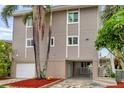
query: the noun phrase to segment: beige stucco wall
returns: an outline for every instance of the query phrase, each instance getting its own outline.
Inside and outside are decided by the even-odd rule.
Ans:
[[[78,35],[78,24],[77,23],[75,24],[68,24],[68,33],[69,37],[71,35]]]
[[[18,17],[14,17],[14,24],[13,29],[14,27],[13,31],[14,29],[13,34],[13,45],[14,59],[17,60],[15,59],[24,60],[22,61],[30,60],[34,61],[34,52],[33,47],[31,48],[26,48],[26,38],[29,39],[27,38],[32,38],[32,32],[31,28],[28,28],[26,31],[26,27],[22,20],[23,20],[23,17],[21,16],[16,16]]]
[[[16,58],[19,58],[24,59],[25,57],[24,53],[25,55],[25,50],[24,52],[25,48],[25,27],[23,23],[22,18],[23,17],[19,16],[15,18],[14,17],[13,31],[13,43],[12,41],[13,45],[12,43],[13,47],[13,50],[15,54],[19,54],[17,55],[19,56],[16,55]]]
[[[61,60],[56,61],[58,60],[54,61],[49,61],[48,63],[48,67],[47,76],[52,76],[58,78],[66,78],[66,62]]]
[[[80,25],[81,26],[80,31],[80,58],[83,59],[89,59],[89,60],[93,59],[97,59],[98,56],[97,53],[95,46],[95,42],[97,33],[97,23],[98,19],[97,18],[98,14],[97,16],[98,8],[96,7],[92,8],[94,7],[91,8],[81,9],[80,16],[81,16]],[[88,39],[90,40],[85,40]]]
[[[53,20],[52,25],[52,36],[56,37],[55,38],[55,47],[52,47],[50,53],[50,59],[53,60],[51,59],[58,60],[64,60],[65,59],[66,51],[66,11],[62,11],[58,12],[53,12],[53,16],[52,14],[53,19],[51,20]]]
[[[98,13],[97,7],[93,7],[89,8],[84,8],[80,9],[80,41],[79,45],[80,51],[79,49],[80,53],[79,59],[77,55],[78,53],[78,47],[76,46],[68,46],[68,58],[70,59],[72,58],[85,60],[85,59],[89,60],[93,59],[97,59],[97,52],[94,46],[95,46],[95,44],[94,42],[96,38],[97,30],[97,11]],[[53,60],[53,59],[58,60],[58,59],[62,60],[67,59],[65,55],[66,55],[66,29],[66,12],[68,11],[60,11],[58,12],[53,12],[53,22],[52,29],[52,36],[55,37],[55,47],[51,47],[50,55],[50,59]],[[25,36],[26,30],[25,26],[22,21],[22,17],[20,16],[18,16],[14,18],[14,30],[13,34],[15,34],[13,39],[13,49],[17,51],[19,55],[18,56],[19,58],[23,58],[24,60],[25,52],[25,44],[26,38]],[[69,24],[68,27],[68,36],[73,35],[78,35],[78,27],[79,23],[77,24]],[[34,58],[33,48],[26,48],[27,56],[28,59],[33,60]],[[31,29],[27,29],[27,38],[32,38],[32,31]],[[45,39],[47,39],[46,37]],[[87,39],[89,40],[86,40]]]
[[[95,7],[85,8],[81,8],[80,10],[80,42],[79,47],[75,46],[69,46],[67,51],[68,53],[68,58],[66,58],[66,39],[67,33],[66,35],[67,27],[67,23],[66,25],[67,17],[67,12],[66,10],[53,12],[52,17],[53,22],[52,23],[52,36],[56,37],[55,38],[55,47],[51,47],[50,53],[50,57],[48,67],[48,75],[52,75],[58,77],[66,77],[66,69],[65,65],[66,65],[64,60],[93,60],[93,62],[96,62],[94,66],[94,70],[92,71],[95,71],[94,78],[96,75],[97,71],[95,70],[97,66],[98,59],[96,58],[98,57],[97,52],[94,46],[95,45],[94,42],[96,38],[97,30],[97,20],[98,22],[97,16],[98,8],[96,5]],[[34,55],[33,48],[27,48],[25,49],[25,43],[26,39],[25,37],[26,29],[24,24],[22,20],[22,16],[17,16],[15,17],[14,18],[14,28],[13,35],[14,33],[13,40],[13,48],[14,52],[16,50],[18,54],[18,56],[15,56],[16,63],[17,62],[25,62],[31,63],[29,62],[34,62]],[[68,27],[68,35],[78,35],[78,26],[79,24],[69,24]],[[27,33],[27,37],[30,38],[32,37],[32,33],[31,29],[28,29]],[[80,53],[78,58],[77,54],[78,56],[78,48],[80,48]],[[85,40],[88,38],[90,40]],[[44,53],[45,50],[41,52]],[[26,54],[25,55],[25,50],[26,52]],[[47,38],[48,37],[44,38],[47,39]],[[25,57],[27,54],[26,58]],[[41,56],[42,58],[42,55]],[[59,61],[56,61],[57,60]]]

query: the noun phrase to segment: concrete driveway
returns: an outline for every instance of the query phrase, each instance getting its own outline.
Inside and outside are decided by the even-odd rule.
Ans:
[[[72,79],[67,79],[61,82],[59,82],[59,83],[52,86],[49,88],[103,88],[108,85],[110,85],[110,83],[109,83],[98,81],[93,80],[85,78],[70,78]]]

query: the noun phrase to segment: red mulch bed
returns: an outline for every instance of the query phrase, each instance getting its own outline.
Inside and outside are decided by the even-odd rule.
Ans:
[[[45,85],[49,84],[58,80],[61,80],[59,79],[53,79],[49,80],[43,79],[44,80],[32,79],[27,79],[29,80],[18,81],[20,82],[10,83],[6,85],[12,87],[16,87],[20,88],[18,87],[25,88],[36,88],[41,87]]]
[[[0,80],[4,80],[11,79],[13,78],[7,77],[0,77]]]
[[[117,82],[117,85],[113,86],[108,86],[105,88],[124,88],[124,82]]]

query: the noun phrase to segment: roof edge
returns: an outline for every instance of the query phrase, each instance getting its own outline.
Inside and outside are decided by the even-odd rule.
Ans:
[[[57,11],[67,10],[71,9],[80,8],[85,8],[99,6],[97,5],[60,5],[56,6],[52,6],[52,12]],[[32,11],[31,8],[30,10],[26,10],[18,11],[14,12],[13,15],[14,16],[25,15],[23,14],[28,13]]]

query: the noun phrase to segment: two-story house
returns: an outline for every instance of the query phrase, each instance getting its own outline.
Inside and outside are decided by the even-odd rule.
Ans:
[[[59,6],[53,6],[52,11],[52,31],[51,44],[50,55],[48,64],[48,68],[47,75],[60,78],[82,77],[93,77],[95,80],[98,76],[98,54],[95,47],[95,42],[99,24],[99,6],[91,5],[77,5],[73,6],[61,5]],[[33,46],[32,25],[32,20],[30,19],[28,20],[26,26],[23,22],[23,15],[27,12],[31,10],[29,9],[30,10],[25,10],[17,11],[13,14],[14,18],[13,29],[13,45],[14,57],[14,61],[12,65],[12,76],[18,78],[31,78],[35,77],[35,73],[34,54]]]

